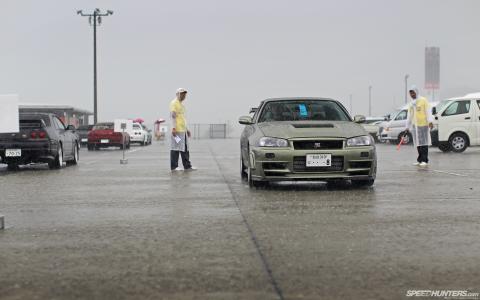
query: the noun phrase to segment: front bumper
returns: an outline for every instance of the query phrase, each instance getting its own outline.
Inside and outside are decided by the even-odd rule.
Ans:
[[[356,147],[339,149],[323,150],[295,150],[292,148],[275,148],[257,147],[251,148],[250,154],[251,170],[252,180],[265,181],[311,180],[358,179],[375,179],[376,175],[377,165],[376,151],[374,146],[367,147]],[[315,168],[306,167],[305,160],[307,154],[332,154],[332,167]]]

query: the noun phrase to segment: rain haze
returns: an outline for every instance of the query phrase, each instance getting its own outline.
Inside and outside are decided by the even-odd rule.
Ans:
[[[424,46],[439,46],[441,53],[441,85],[435,96],[436,100],[480,90],[480,72],[477,12],[480,8],[480,1],[215,1],[32,1],[2,0],[0,6],[0,34],[2,38],[0,85],[1,94],[18,93],[23,103],[64,104],[93,110],[92,54],[92,30],[87,19],[76,15],[78,8],[90,13],[95,8],[114,10],[114,16],[105,17],[98,31],[98,78],[99,120],[111,120],[121,117],[141,117],[149,121],[168,116],[168,106],[178,87],[185,87],[190,93],[186,103],[190,122],[223,122],[236,123],[237,119],[264,98],[280,96],[321,96],[339,99],[349,108],[349,94],[353,95],[353,114],[368,114],[368,86],[372,86],[372,115],[383,115],[404,103],[404,75],[409,74],[409,85],[414,83],[424,90]],[[431,98],[427,90],[422,93]]]

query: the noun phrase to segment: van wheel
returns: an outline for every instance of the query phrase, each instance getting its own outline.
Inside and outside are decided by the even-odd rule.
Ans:
[[[450,137],[449,142],[452,151],[458,153],[464,152],[467,149],[468,145],[468,140],[466,135],[462,133],[455,133]]]
[[[451,152],[452,150],[452,149],[449,143],[440,143],[438,146],[439,149],[443,152],[448,153],[446,152]]]
[[[77,165],[79,161],[79,149],[78,144],[75,144],[74,147],[73,160],[69,161],[68,164],[71,165]]]

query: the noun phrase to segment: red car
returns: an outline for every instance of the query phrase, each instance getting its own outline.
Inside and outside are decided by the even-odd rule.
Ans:
[[[125,144],[126,149],[130,149],[130,136],[128,133],[114,132],[114,123],[106,122],[108,123],[97,123],[88,134],[88,150],[96,150],[100,148],[115,147],[120,147],[122,150]]]

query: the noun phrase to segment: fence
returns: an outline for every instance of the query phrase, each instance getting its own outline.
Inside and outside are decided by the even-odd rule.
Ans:
[[[192,138],[195,139],[226,139],[227,137],[227,124],[190,124],[189,127],[191,130]]]

